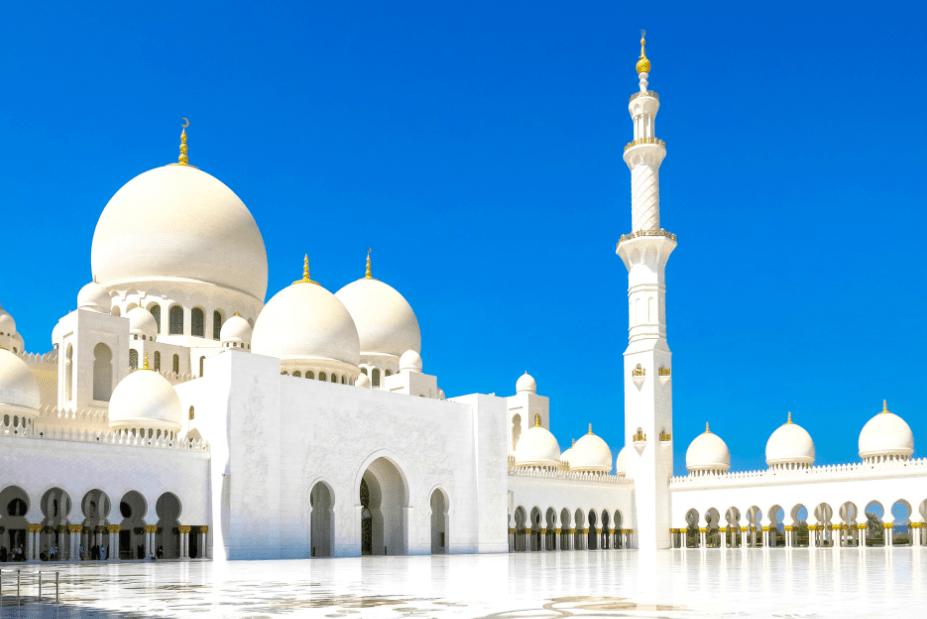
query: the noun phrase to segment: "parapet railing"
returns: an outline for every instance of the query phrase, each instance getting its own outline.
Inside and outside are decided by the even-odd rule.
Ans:
[[[564,480],[573,481],[594,482],[618,484],[631,484],[631,480],[606,473],[567,471],[533,467],[525,467],[523,468],[509,468],[507,473],[511,476]]]
[[[658,230],[639,230],[620,236],[618,243],[618,245],[629,240],[640,237],[664,237],[674,241],[676,241],[678,236],[661,228]]]
[[[927,458],[906,460],[892,460],[881,462],[865,462],[790,469],[772,469],[727,473],[715,473],[692,476],[678,476],[671,479],[672,486],[700,485],[718,485],[737,484],[743,481],[752,481],[763,480],[771,482],[792,482],[803,479],[825,479],[830,478],[839,479],[870,472],[911,470],[927,474]]]
[[[209,442],[204,439],[200,440],[165,436],[157,436],[149,437],[120,430],[106,432],[71,428],[37,428],[19,425],[15,425],[13,421],[0,418],[0,437],[31,438],[66,441],[155,448],[187,451],[210,452]]]
[[[635,146],[645,144],[654,144],[665,147],[665,141],[661,139],[653,137],[647,137],[643,138],[638,138],[626,144],[624,149],[625,151]]]

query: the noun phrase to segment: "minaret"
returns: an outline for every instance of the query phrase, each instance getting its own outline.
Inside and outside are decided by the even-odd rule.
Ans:
[[[635,449],[628,450],[628,472],[634,481],[636,542],[642,550],[671,548],[669,482],[673,471],[672,426],[671,356],[666,337],[665,296],[665,265],[676,244],[676,236],[660,228],[659,169],[666,153],[665,143],[655,137],[655,120],[659,107],[659,95],[647,88],[651,64],[645,54],[645,39],[642,31],[641,53],[637,66],[640,90],[630,97],[629,110],[634,125],[634,140],[625,146],[624,159],[631,172],[632,196],[632,231],[620,237],[616,250],[629,272],[629,344],[624,354],[625,438]]]

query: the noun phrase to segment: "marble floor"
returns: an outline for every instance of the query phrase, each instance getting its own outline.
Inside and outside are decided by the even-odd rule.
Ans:
[[[3,606],[0,617],[60,617],[140,619],[150,617],[225,617],[239,619],[271,619],[278,616],[371,618],[450,617],[509,619],[580,617],[921,617],[927,608],[927,548],[813,550],[803,549],[667,551],[649,555],[635,551],[607,551],[517,554],[321,559],[297,561],[150,563],[20,566],[23,606],[16,607],[15,565],[0,564]],[[61,606],[54,606],[54,571],[59,573]],[[43,601],[37,599],[37,571],[43,569]]]

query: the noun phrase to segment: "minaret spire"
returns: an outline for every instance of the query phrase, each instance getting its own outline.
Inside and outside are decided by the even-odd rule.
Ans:
[[[366,261],[366,270],[365,279],[372,279],[371,266],[371,255],[372,249],[368,248],[367,256]]]
[[[180,147],[180,153],[177,164],[187,166],[189,163],[187,141],[187,136],[185,130],[189,125],[189,121],[186,117],[182,119],[186,122],[182,126],[181,142]]]
[[[655,120],[660,104],[658,93],[648,89],[648,77],[652,65],[645,52],[645,32],[641,31],[641,53],[636,65],[639,77],[639,90],[630,97],[628,109],[633,123],[633,140],[626,145],[623,159],[631,172],[631,232],[620,237],[616,250],[628,271],[629,343],[624,353],[625,437],[672,435],[672,380],[663,378],[671,376],[671,356],[666,333],[666,312],[665,265],[676,244],[676,237],[660,226],[659,168],[666,154],[665,143],[655,136]],[[634,448],[628,452],[629,475],[635,480],[635,512],[637,548],[650,551],[671,547],[669,482],[673,472],[673,453],[671,440],[653,440],[635,441]]]

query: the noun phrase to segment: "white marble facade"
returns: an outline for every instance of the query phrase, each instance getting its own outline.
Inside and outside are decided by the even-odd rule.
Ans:
[[[635,131],[624,156],[632,176],[631,230],[616,245],[629,277],[629,343],[624,355],[625,442],[617,457],[593,429],[569,446],[549,432],[554,408],[527,372],[516,380],[514,395],[445,395],[438,377],[425,372],[418,319],[407,300],[373,272],[368,254],[366,274],[333,293],[312,279],[306,257],[301,278],[266,300],[268,264],[260,229],[248,209],[225,184],[188,163],[184,132],[179,162],[142,173],[117,191],[100,216],[91,250],[92,281],[78,290],[76,308],[53,325],[49,353],[30,353],[12,315],[0,306],[0,560],[123,560],[140,558],[289,559],[314,557],[689,547],[922,545],[927,517],[927,464],[913,456],[913,435],[904,420],[884,407],[860,432],[860,463],[816,468],[813,439],[790,419],[772,434],[767,450],[768,471],[732,473],[725,441],[707,429],[687,449],[687,477],[673,478],[672,357],[667,339],[666,268],[677,238],[660,226],[659,170],[667,151],[654,126],[660,97],[647,87],[651,67],[641,44],[638,91],[628,104]]]

